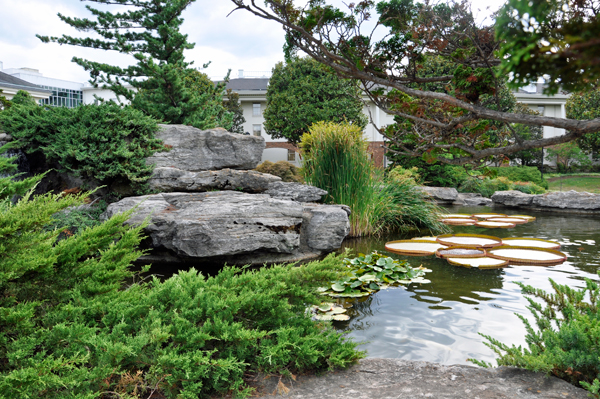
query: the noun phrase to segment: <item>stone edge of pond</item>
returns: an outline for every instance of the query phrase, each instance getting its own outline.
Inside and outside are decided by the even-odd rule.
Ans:
[[[297,376],[295,381],[289,378],[259,375],[254,378],[252,383],[257,389],[253,398],[269,398],[275,396],[299,399],[339,399],[418,398],[425,397],[451,399],[478,398],[579,398],[584,399],[588,397],[587,392],[555,377],[516,368],[503,367],[492,369],[461,365],[447,365],[418,361],[370,358],[362,360],[357,364],[345,370],[339,370],[319,375]]]

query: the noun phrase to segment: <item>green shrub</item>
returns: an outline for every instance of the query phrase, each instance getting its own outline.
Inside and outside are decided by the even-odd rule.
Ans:
[[[600,398],[600,286],[590,279],[586,279],[586,287],[582,289],[574,289],[566,285],[559,285],[550,279],[554,294],[519,283],[523,294],[530,295],[542,301],[542,304],[529,297],[529,309],[536,319],[537,331],[523,315],[516,314],[525,325],[527,332],[526,338],[527,348],[508,346],[489,336],[482,335],[489,342],[485,343],[500,356],[497,360],[499,366],[514,366],[555,375],[575,385],[588,389],[593,397]],[[486,367],[492,365],[470,358],[473,363]]]
[[[512,182],[512,188],[513,190],[517,190],[527,194],[542,194],[546,192],[546,190],[542,187],[534,183],[530,182],[522,182],[516,181],[518,182]]]
[[[505,177],[500,177],[492,179],[486,177],[482,178],[471,177],[464,182],[458,189],[459,192],[478,193],[485,197],[490,197],[497,191],[503,191],[512,189],[512,183]]]
[[[393,166],[400,166],[406,169],[416,167],[424,185],[440,187],[457,187],[470,177],[469,175],[464,167],[437,163],[429,164],[420,158],[410,157],[399,157],[397,156]]]
[[[548,182],[543,178],[541,173],[539,169],[535,167],[527,166],[509,166],[507,167],[491,167],[489,168],[497,172],[497,176],[502,176],[507,177],[510,181],[528,182],[532,182],[544,188],[544,189],[548,189]]]
[[[62,107],[41,107],[36,105],[15,103],[12,107],[0,113],[0,123],[5,131],[21,142],[28,153],[41,151],[49,162],[56,163],[60,172],[64,172],[106,185],[119,181],[130,185],[138,193],[144,192],[147,180],[151,177],[153,165],[146,165],[145,157],[166,149],[155,136],[158,126],[156,121],[129,107],[122,107],[116,104],[86,105],[71,109]]]
[[[267,160],[258,165],[254,170],[263,173],[268,173],[282,178],[282,181],[287,182],[295,182],[302,183],[303,181],[302,175],[300,173],[300,169],[294,165],[286,161],[279,161],[275,163]]]
[[[214,277],[206,278],[194,270],[182,272],[163,282],[156,279],[143,284],[130,269],[131,263],[143,254],[137,248],[140,242],[142,227],[132,229],[124,224],[131,212],[122,214],[57,241],[59,229],[49,230],[44,227],[56,222],[56,213],[83,202],[83,196],[47,195],[32,197],[28,194],[15,204],[9,202],[15,187],[7,184],[0,204],[0,397],[41,399],[118,397],[143,399],[152,396],[189,399],[231,392],[246,395],[250,392],[243,379],[246,372],[292,373],[346,366],[363,356],[353,344],[326,324],[313,322],[305,312],[308,304],[319,303],[316,288],[337,278],[344,269],[341,256],[331,255],[324,260],[297,267],[292,265],[252,270],[227,267]],[[0,178],[3,183],[11,178]]]
[[[107,209],[107,203],[100,199],[97,203],[91,204],[86,204],[68,209],[66,209],[53,215],[51,223],[44,228],[48,231],[57,230],[61,231],[62,236],[69,236],[78,232],[86,228],[93,227],[101,224],[100,215]]]

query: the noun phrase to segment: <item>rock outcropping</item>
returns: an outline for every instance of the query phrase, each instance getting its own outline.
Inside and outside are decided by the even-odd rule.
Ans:
[[[584,192],[569,191],[565,192],[552,192],[537,195],[527,194],[514,190],[509,191],[497,191],[492,197],[493,204],[509,207],[515,207],[539,210],[575,213],[600,213],[600,194],[595,194]]]
[[[207,262],[235,264],[257,264],[295,261],[314,258],[338,249],[350,230],[348,207],[340,205],[321,205],[312,203],[321,199],[327,192],[318,188],[297,183],[284,183],[279,177],[251,170],[258,165],[265,145],[263,138],[229,133],[222,129],[202,131],[189,126],[165,125],[157,136],[172,148],[169,152],[156,154],[146,161],[156,165],[149,187],[159,194],[126,198],[109,206],[103,217],[107,218],[115,214],[136,208],[128,223],[138,225],[149,218],[145,232],[150,238],[144,243],[151,251],[141,261],[158,262]]]
[[[261,264],[267,262],[295,261],[312,258],[339,248],[350,229],[347,210],[337,205],[306,204],[291,200],[275,199],[265,194],[248,194],[230,191],[201,193],[168,193],[126,198],[109,206],[103,217],[107,218],[135,207],[135,212],[127,223],[139,226],[148,216],[150,221],[145,230],[151,240],[152,253],[144,260],[156,262],[179,262],[203,260],[233,264]]]

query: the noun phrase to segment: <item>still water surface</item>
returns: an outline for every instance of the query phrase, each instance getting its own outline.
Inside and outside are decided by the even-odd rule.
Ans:
[[[368,253],[374,250],[408,261],[414,266],[423,265],[433,271],[424,277],[431,280],[431,284],[411,285],[407,288],[393,288],[381,291],[361,301],[355,301],[351,313],[351,321],[336,324],[338,328],[349,331],[349,336],[361,344],[360,348],[367,351],[367,357],[396,358],[454,364],[469,364],[468,357],[495,363],[495,353],[483,344],[484,340],[478,333],[489,335],[507,344],[524,345],[525,328],[515,313],[521,314],[533,321],[527,308],[527,303],[515,281],[550,291],[549,279],[574,287],[584,287],[584,277],[598,280],[597,271],[600,265],[597,243],[600,244],[600,217],[596,216],[532,212],[525,212],[538,220],[510,229],[487,229],[476,227],[453,227],[453,233],[473,233],[504,237],[532,237],[560,240],[562,252],[568,255],[567,261],[560,265],[547,267],[533,266],[511,266],[501,269],[483,270],[454,266],[434,256],[422,257],[410,257],[387,253],[384,249],[384,242],[411,237],[391,236],[375,238],[346,240],[343,245],[357,252]],[[517,210],[505,210],[482,207],[455,207],[447,209],[452,213],[501,212],[511,214],[524,213]]]

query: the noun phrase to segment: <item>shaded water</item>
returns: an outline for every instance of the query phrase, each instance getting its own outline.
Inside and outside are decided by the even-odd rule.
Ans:
[[[584,287],[584,277],[598,280],[597,271],[600,265],[596,243],[600,244],[600,216],[527,212],[538,220],[510,229],[485,229],[477,227],[453,227],[453,233],[473,233],[504,237],[533,237],[558,240],[563,244],[560,250],[568,255],[567,261],[560,265],[547,267],[533,266],[512,266],[502,269],[481,270],[454,266],[434,256],[410,257],[387,253],[384,249],[384,242],[411,237],[391,236],[376,238],[346,240],[343,245],[357,252],[367,253],[376,250],[398,259],[406,259],[414,266],[423,265],[433,271],[425,276],[432,283],[384,290],[354,303],[351,321],[336,324],[338,328],[349,331],[349,335],[356,341],[363,342],[360,348],[367,351],[368,357],[397,358],[453,364],[470,364],[466,358],[475,358],[496,364],[494,352],[483,344],[484,340],[478,333],[487,334],[507,344],[525,345],[525,327],[514,313],[518,313],[533,321],[524,298],[515,282],[520,282],[550,291],[549,277],[561,284],[567,284],[573,287]],[[448,210],[452,213],[500,212],[511,214],[524,213],[517,210],[505,210],[482,207],[454,207]]]

